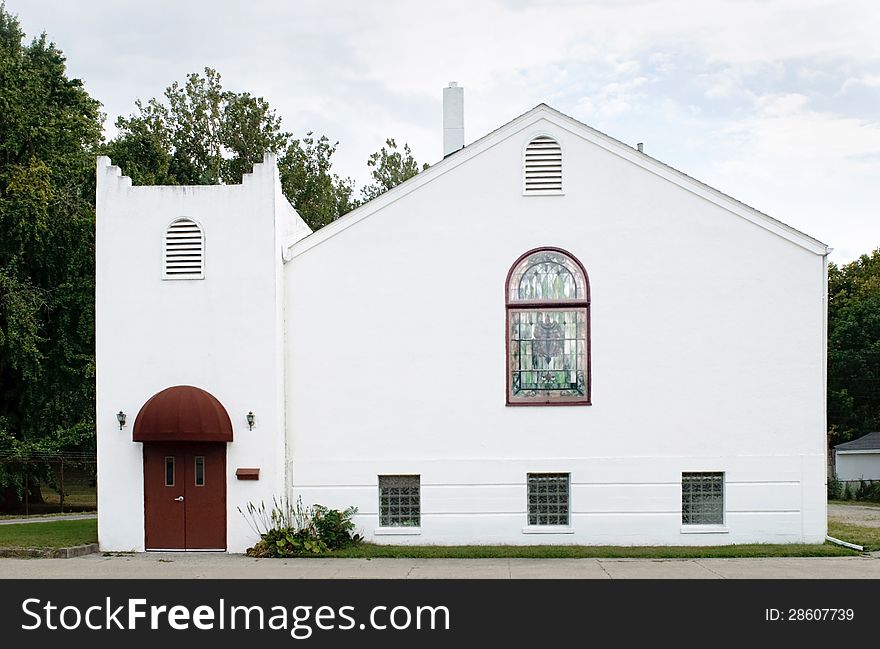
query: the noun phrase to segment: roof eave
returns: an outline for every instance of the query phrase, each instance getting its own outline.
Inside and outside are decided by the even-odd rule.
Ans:
[[[826,256],[831,250],[828,245],[731,197],[652,157],[541,102],[537,106],[438,162],[429,168],[290,246],[283,257],[288,261],[359,222],[368,216],[425,185],[490,148],[500,141],[541,118],[545,118],[575,135],[581,137],[626,160],[677,185],[730,212],[817,255]]]
[[[839,454],[880,454],[880,448],[853,449],[840,449],[835,446],[835,451]]]

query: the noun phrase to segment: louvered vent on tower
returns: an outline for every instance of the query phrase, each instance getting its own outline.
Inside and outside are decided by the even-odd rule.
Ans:
[[[524,193],[560,193],[562,189],[562,151],[558,142],[549,136],[541,135],[531,140],[525,150],[524,169]]]
[[[204,238],[202,230],[198,224],[187,218],[180,218],[171,223],[166,232],[164,243],[164,278],[169,279],[202,279],[204,275]]]

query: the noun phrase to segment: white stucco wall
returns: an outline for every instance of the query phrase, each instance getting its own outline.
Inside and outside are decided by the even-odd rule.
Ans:
[[[880,452],[856,452],[854,453],[836,452],[835,463],[837,479],[842,481],[851,480],[880,480]]]
[[[307,239],[308,229],[284,199],[271,157],[235,187],[136,187],[103,157],[98,163],[96,283],[99,534],[103,550],[142,550],[144,540],[142,447],[130,440],[135,416],[146,399],[170,385],[191,384],[209,391],[226,406],[236,430],[227,454],[228,550],[241,551],[256,540],[236,508],[289,492],[310,504],[359,507],[358,525],[370,540],[395,543],[507,543],[688,544],[823,541],[825,533],[824,253],[787,240],[784,226],[752,223],[722,197],[670,181],[671,172],[635,153],[616,150],[547,111],[532,116],[441,162],[436,168]],[[520,254],[539,246],[565,247],[585,265],[592,285],[592,406],[506,407],[504,279]],[[525,534],[527,472],[570,472],[572,520],[570,534]],[[421,474],[422,523],[419,535],[376,535],[378,474]],[[681,528],[680,475],[684,471],[725,471],[725,526],[711,533],[693,534]],[[206,279],[195,281],[162,281],[162,237],[169,222],[182,215],[198,221],[206,231]],[[537,133],[550,134],[563,146],[565,196],[522,196],[521,149]],[[261,467],[259,482],[236,481],[236,467]],[[121,408],[130,419],[120,432],[114,414]],[[253,409],[257,426],[248,432],[244,415]]]
[[[381,209],[348,227],[342,221],[292,247],[285,268],[288,447],[293,490],[307,503],[359,507],[358,524],[371,541],[399,543],[488,543],[709,544],[756,542],[823,542],[825,534],[824,258],[582,137],[561,120],[540,116],[492,146],[454,155],[412,194],[400,190],[376,203]],[[592,293],[592,405],[579,407],[505,407],[506,375],[504,281],[516,257],[537,246],[559,246],[573,253],[588,269]],[[526,472],[571,472],[572,534],[526,535]],[[378,474],[420,473],[423,520],[419,536],[376,536]],[[684,471],[725,471],[725,529],[712,534],[684,534],[681,525],[680,475]],[[557,137],[564,150],[564,196],[522,196],[521,149],[538,132]]]
[[[97,171],[96,290],[98,486],[99,539],[102,550],[144,550],[144,524],[142,444],[132,442],[132,428],[139,409],[154,393],[173,385],[190,384],[209,391],[226,407],[232,421],[235,439],[227,447],[227,542],[229,551],[242,551],[253,537],[238,509],[250,501],[268,500],[284,491],[284,433],[281,245],[309,232],[281,195],[274,158],[268,157],[240,185],[200,187],[134,187],[107,158],[99,158]],[[205,234],[205,280],[168,281],[162,279],[163,235],[169,223],[182,215],[199,222]],[[236,481],[237,467],[260,467],[260,481]],[[114,416],[121,409],[128,415],[127,425],[121,432]],[[248,431],[246,412],[254,411],[257,425]]]

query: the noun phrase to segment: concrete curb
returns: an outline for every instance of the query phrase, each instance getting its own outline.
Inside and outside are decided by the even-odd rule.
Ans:
[[[99,544],[90,544],[60,548],[38,548],[14,547],[0,548],[0,558],[52,558],[65,559],[78,557],[99,552]]]

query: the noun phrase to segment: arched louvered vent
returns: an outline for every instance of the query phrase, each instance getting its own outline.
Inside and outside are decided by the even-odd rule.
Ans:
[[[524,169],[524,193],[562,193],[562,151],[558,142],[549,136],[541,135],[531,140],[525,150]]]
[[[202,279],[204,275],[204,238],[200,225],[187,218],[180,218],[171,223],[165,234],[164,247],[164,278],[169,279]]]

